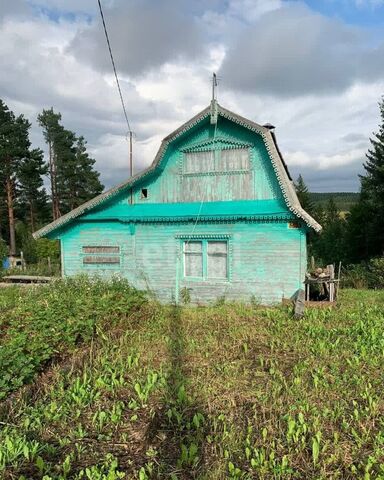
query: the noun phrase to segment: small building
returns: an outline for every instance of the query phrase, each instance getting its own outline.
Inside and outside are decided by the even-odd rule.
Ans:
[[[119,276],[126,278],[134,287],[152,291],[162,302],[181,301],[186,295],[195,303],[206,303],[221,297],[231,300],[256,301],[268,304],[292,297],[303,286],[307,265],[306,235],[309,229],[320,231],[321,227],[300,205],[288,170],[277,145],[272,126],[257,124],[222,107],[214,99],[210,105],[164,139],[151,166],[128,180],[98,196],[36,232],[35,238],[44,237],[61,240],[62,276],[86,274],[104,277]]]

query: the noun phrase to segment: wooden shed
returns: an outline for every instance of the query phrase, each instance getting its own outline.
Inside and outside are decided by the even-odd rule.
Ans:
[[[162,302],[180,301],[185,291],[194,303],[206,303],[223,296],[228,299],[248,301],[252,298],[267,304],[292,297],[303,285],[307,264],[306,235],[308,229],[321,230],[321,226],[301,207],[286,165],[279,150],[271,126],[261,126],[222,107],[214,100],[209,106],[164,139],[151,166],[123,183],[107,191],[34,233],[35,238],[46,237],[61,240],[62,268],[63,277],[83,273],[105,277],[117,276],[126,277],[136,288],[152,290]]]

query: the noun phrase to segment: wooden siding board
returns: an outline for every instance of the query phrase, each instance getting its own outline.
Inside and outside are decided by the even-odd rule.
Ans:
[[[161,301],[168,302],[176,298],[181,288],[191,288],[191,298],[196,303],[207,303],[221,296],[235,300],[249,300],[253,296],[264,303],[272,303],[281,301],[282,297],[289,298],[300,288],[304,279],[306,257],[304,233],[299,229],[288,229],[287,223],[252,223],[244,222],[219,224],[215,223],[193,224],[194,223],[144,224],[137,225],[134,236],[130,233],[129,226],[116,222],[95,224],[87,230],[80,224],[61,239],[65,252],[65,275],[74,275],[83,272],[108,277],[116,275],[126,278],[138,289],[150,289]],[[182,270],[182,240],[176,236],[192,234],[203,237],[209,234],[219,236],[224,233],[230,235],[230,280],[192,281],[181,276],[177,278],[176,272]],[[82,264],[81,246],[95,240],[95,234],[104,245],[107,238],[110,245],[119,245],[121,249],[121,266],[103,266],[91,265],[95,268],[84,268]]]

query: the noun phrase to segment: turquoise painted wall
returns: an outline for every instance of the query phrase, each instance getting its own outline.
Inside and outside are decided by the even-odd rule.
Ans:
[[[168,302],[178,298],[180,290],[185,287],[189,287],[193,303],[206,303],[224,295],[227,299],[249,301],[253,296],[263,303],[279,302],[283,297],[289,298],[301,287],[306,268],[306,250],[305,231],[301,229],[290,229],[287,222],[275,223],[211,223],[199,224],[189,223],[149,224],[125,225],[117,222],[95,223],[85,225],[80,223],[69,230],[62,238],[64,261],[64,275],[73,275],[83,273],[96,274],[103,277],[120,276],[126,278],[138,289],[149,289],[156,294],[161,301]],[[199,281],[185,278],[183,274],[182,236],[189,238],[219,238],[224,235],[228,236],[229,248],[229,279]],[[90,265],[84,266],[82,249],[83,245],[121,245],[121,265],[101,266]]]
[[[63,274],[68,276],[84,273],[106,277],[119,276],[126,278],[137,288],[152,291],[163,302],[178,300],[182,289],[189,288],[193,303],[206,303],[224,295],[227,299],[248,301],[253,297],[264,303],[273,303],[292,296],[302,285],[306,269],[306,229],[299,221],[299,228],[290,228],[288,221],[292,216],[285,204],[266,149],[261,136],[219,116],[216,131],[207,118],[171,144],[168,148],[158,169],[135,186],[132,193],[134,206],[130,205],[130,192],[126,191],[78,219],[56,235],[62,242]],[[229,241],[229,278],[225,280],[197,280],[185,278],[183,272],[182,236],[214,239],[224,235]],[[250,154],[250,171],[183,175],[184,149],[204,149],[206,142],[215,137],[215,148],[248,146]],[[82,246],[120,246],[119,265],[83,264],[84,254]],[[229,214],[270,215],[270,220],[230,220],[212,221],[212,217],[220,211]],[[188,212],[195,212],[193,220],[183,222],[179,217]],[[159,216],[174,216],[155,223],[149,218]],[[195,213],[207,210],[205,220]],[[147,188],[148,198],[142,198],[142,188]]]
[[[256,199],[275,199],[283,201],[281,191],[273,170],[268,154],[261,136],[223,118],[219,117],[216,131],[209,123],[209,119],[205,119],[196,127],[176,141],[169,147],[161,163],[161,169],[157,173],[137,184],[133,190],[134,203],[163,203],[203,201],[205,202],[225,200]],[[186,176],[182,174],[183,150],[193,146],[199,147],[200,143],[213,138],[217,138],[218,148],[220,148],[220,139],[225,139],[229,142],[242,142],[249,146],[250,156],[250,171],[246,173],[209,174],[205,175],[199,174]],[[131,195],[127,192],[122,194],[108,205],[103,206],[104,213],[108,212],[108,208],[113,209],[116,204],[128,205]],[[144,187],[148,192],[148,198],[142,199],[141,192]],[[233,145],[239,147],[238,143]]]

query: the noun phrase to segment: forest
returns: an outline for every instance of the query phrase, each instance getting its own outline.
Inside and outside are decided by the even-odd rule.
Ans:
[[[51,108],[43,111],[37,116],[37,121],[42,130],[47,148],[47,155],[39,148],[33,148],[30,139],[31,122],[23,115],[15,115],[1,99],[0,102],[0,257],[13,256],[22,252],[27,263],[37,263],[44,258],[58,259],[59,249],[57,243],[44,240],[34,241],[31,234],[40,227],[56,219],[102,192],[104,188],[99,179],[99,173],[94,169],[95,160],[90,157],[87,151],[86,140],[63,126],[61,114]]]
[[[37,264],[47,258],[59,260],[59,248],[57,243],[45,239],[33,240],[32,232],[47,223],[56,219],[102,192],[104,188],[95,167],[95,160],[88,155],[86,139],[65,128],[61,114],[52,108],[42,110],[37,119],[46,143],[46,154],[39,148],[33,147],[30,140],[31,122],[23,115],[17,115],[0,99],[0,257],[19,254],[21,250],[28,265]],[[301,204],[324,228],[320,235],[309,233],[309,256],[316,265],[342,262],[348,286],[384,288],[384,218],[382,214],[384,207],[384,98],[379,102],[380,116],[378,130],[370,140],[371,145],[367,152],[364,164],[364,174],[360,176],[360,194],[311,194],[301,174],[296,181],[295,186]]]

